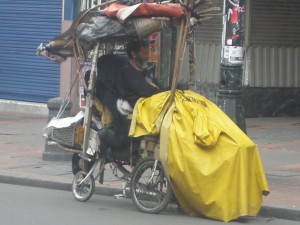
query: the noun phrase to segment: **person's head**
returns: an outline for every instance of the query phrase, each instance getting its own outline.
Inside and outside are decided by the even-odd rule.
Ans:
[[[126,52],[130,60],[134,60],[139,66],[143,66],[149,59],[149,42],[146,40],[133,40],[127,43]]]

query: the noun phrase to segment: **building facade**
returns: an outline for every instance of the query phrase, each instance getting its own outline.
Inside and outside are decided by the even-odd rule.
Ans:
[[[47,42],[55,36],[66,30],[70,26],[78,11],[92,7],[94,3],[98,3],[102,1],[80,0],[55,0],[49,1],[29,0],[17,0],[13,1],[5,0],[0,2],[0,27],[1,31],[0,40],[0,98],[37,102],[47,102],[48,99],[59,96],[63,97],[68,94],[68,90],[74,82],[76,71],[75,60],[69,59],[60,66],[35,55],[35,50],[40,42]],[[245,54],[243,66],[243,103],[246,117],[267,116],[300,115],[300,0],[245,0],[245,39],[244,46]],[[195,30],[195,48],[196,60],[195,81],[198,92],[215,102],[218,91],[219,83],[222,42],[222,17],[220,16],[201,23]],[[188,80],[187,71],[189,70],[187,53],[184,58],[180,83],[184,83]],[[74,105],[77,105],[76,98],[78,93],[73,93]]]
[[[245,42],[244,45],[245,54],[243,70],[243,103],[246,117],[291,115],[289,116],[300,115],[300,25],[299,21],[300,17],[300,1],[294,0],[246,0],[245,6],[246,18]],[[196,44],[196,56],[197,60],[196,79],[200,92],[215,102],[218,89],[219,79],[219,71],[221,55],[222,18],[215,18],[202,23],[197,29],[195,34]]]

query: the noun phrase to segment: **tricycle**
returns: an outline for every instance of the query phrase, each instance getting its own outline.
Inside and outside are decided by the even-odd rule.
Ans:
[[[169,178],[160,159],[160,135],[144,135],[140,137],[120,137],[115,129],[117,118],[121,118],[129,129],[133,115],[131,111],[126,113],[116,106],[118,99],[113,98],[113,104],[103,101],[103,95],[115,89],[115,83],[104,83],[108,79],[114,82],[115,71],[122,59],[116,55],[122,55],[122,45],[132,39],[142,39],[156,32],[163,32],[171,26],[177,26],[178,30],[175,34],[177,41],[175,54],[169,87],[170,95],[165,111],[172,105],[178,81],[179,72],[187,37],[191,36],[192,26],[212,15],[208,12],[219,10],[214,3],[207,1],[169,3],[169,2],[133,4],[130,6],[110,1],[82,12],[67,31],[51,40],[45,47],[42,43],[37,49],[38,55],[43,55],[56,62],[61,62],[68,57],[76,57],[80,69],[87,59],[91,60],[91,69],[83,77],[85,87],[82,97],[85,104],[82,110],[71,123],[67,118],[54,118],[48,125],[46,131],[48,139],[55,143],[66,151],[73,152],[72,167],[74,178],[72,184],[72,193],[77,201],[88,201],[95,192],[95,180],[99,179],[99,183],[103,184],[104,178],[105,165],[109,164],[115,176],[124,182],[123,189],[124,195],[129,188],[134,205],[141,211],[148,213],[158,213],[165,209],[172,198],[173,193]],[[115,148],[108,147],[101,151],[101,138],[110,139],[112,135],[125,140]],[[120,52],[117,54],[110,54],[113,52]],[[67,124],[65,127],[60,124]]]

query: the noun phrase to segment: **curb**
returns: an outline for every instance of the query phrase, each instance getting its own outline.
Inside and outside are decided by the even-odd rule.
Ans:
[[[61,182],[51,181],[40,180],[27,178],[16,177],[10,176],[0,175],[0,183],[5,183],[9,184],[20,185],[43,188],[59,190],[70,191],[71,193],[71,184]],[[300,221],[300,209],[299,209],[269,205],[263,205],[258,215],[262,217],[270,217],[278,219],[283,219],[287,220]],[[95,193],[93,194],[108,196],[113,196],[122,193],[122,189],[103,185],[95,188]]]
[[[27,186],[44,188],[60,190],[64,190],[69,191],[71,190],[71,184],[63,183],[62,182],[50,181],[40,180],[28,178],[18,177],[8,176],[4,175],[0,175],[0,183],[4,183],[16,185],[20,185]]]
[[[50,181],[33,179],[29,178],[17,177],[2,175],[0,173],[0,183],[4,183],[8,184],[19,185],[35,187],[51,189],[67,191],[71,191],[71,183],[66,183],[54,181]],[[120,188],[111,187],[103,185],[101,186],[96,186],[95,189],[95,193],[93,193],[99,195],[112,196],[122,193],[122,189]]]
[[[273,218],[289,220],[300,221],[300,209],[296,208],[292,208],[279,206],[271,205],[263,205],[259,213],[260,216],[267,217],[273,217]]]
[[[0,111],[5,112],[12,112],[18,111],[16,112],[35,114],[48,116],[48,111],[47,104],[31,102],[25,102],[21,101],[11,100],[0,99]]]

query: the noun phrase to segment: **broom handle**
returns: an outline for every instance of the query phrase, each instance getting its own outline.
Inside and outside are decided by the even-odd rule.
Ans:
[[[180,48],[182,40],[182,36],[184,29],[185,23],[185,19],[182,19],[181,23],[179,36],[176,48],[176,53],[174,67],[172,79],[171,90],[169,102],[169,106],[171,106],[172,102],[173,102],[177,85],[178,78],[179,72],[178,74],[179,69],[179,65],[178,65],[180,60],[179,59],[180,52]]]
[[[187,36],[188,30],[187,18],[186,17],[181,20],[181,23],[179,37],[177,43],[177,47],[176,52],[174,69],[173,74],[171,89],[170,97],[169,102],[169,107],[170,107],[174,100],[177,84],[179,76],[180,69],[182,61],[183,54],[185,46],[185,40]],[[188,5],[189,4],[189,0],[188,0],[186,4]]]

